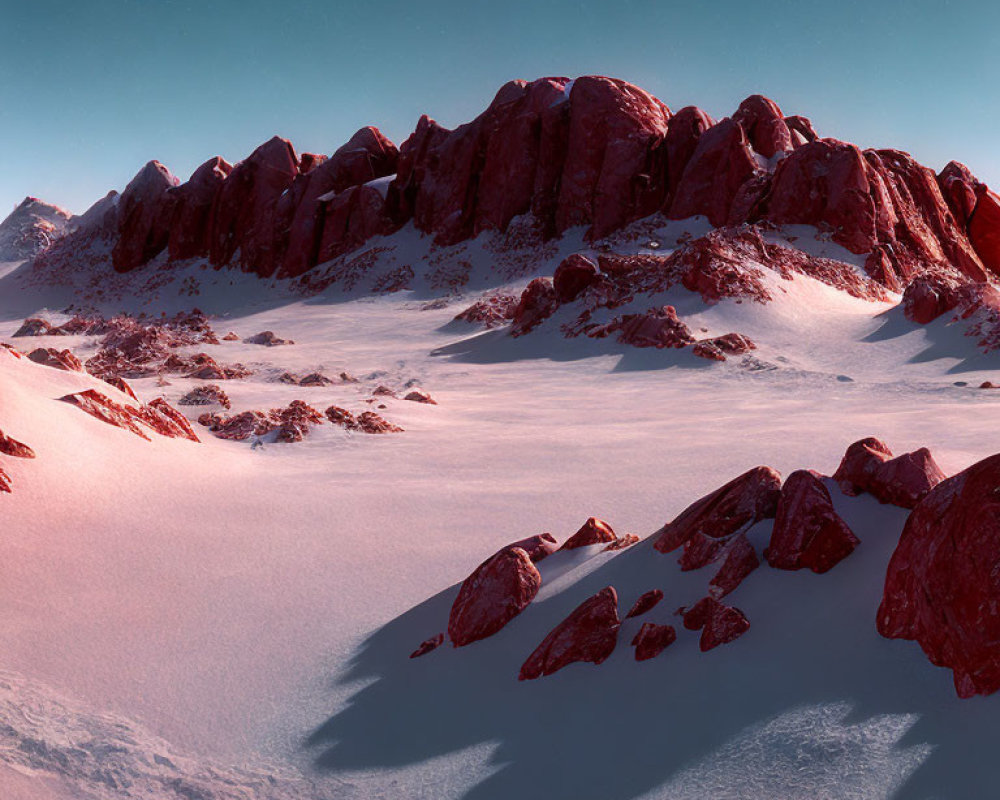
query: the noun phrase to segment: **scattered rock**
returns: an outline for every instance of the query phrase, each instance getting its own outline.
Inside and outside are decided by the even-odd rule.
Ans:
[[[228,411],[231,407],[231,402],[227,394],[221,387],[216,384],[208,384],[196,387],[184,395],[178,402],[181,405],[193,405],[191,406],[218,404]]]
[[[0,453],[13,457],[26,458],[30,459],[35,458],[35,453],[30,447],[6,435],[0,430]]]
[[[28,354],[28,358],[32,361],[39,364],[68,371],[84,371],[83,366],[79,359],[68,349],[60,351],[54,348],[39,348]]]
[[[280,338],[272,331],[267,330],[243,339],[243,343],[270,347],[274,346],[291,345],[296,342]]]
[[[727,355],[737,355],[746,353],[757,348],[756,344],[746,336],[736,333],[730,333],[723,336],[696,341],[692,349],[694,355],[711,360],[722,361],[726,360]]]
[[[433,399],[429,393],[423,390],[412,390],[402,399],[410,401],[428,404],[437,404],[437,402]]]
[[[616,542],[618,538],[609,524],[595,517],[589,517],[579,530],[563,544],[560,550],[569,550],[601,543]]]
[[[689,609],[683,610],[683,626],[690,630],[702,630],[699,645],[702,653],[734,640],[750,629],[750,624],[743,612],[736,608],[722,604],[715,597],[705,597]]]
[[[408,657],[412,659],[425,655],[440,646],[444,641],[444,633],[438,633],[438,634],[422,642],[414,652]]]
[[[28,318],[13,335],[13,337],[28,337],[41,336],[64,335],[64,332],[57,327],[42,319],[38,318]]]

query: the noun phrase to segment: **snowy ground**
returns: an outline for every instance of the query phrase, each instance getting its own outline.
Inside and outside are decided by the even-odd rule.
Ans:
[[[658,659],[637,665],[627,644],[641,620],[629,621],[614,657],[599,667],[577,665],[537,682],[517,683],[517,668],[546,632],[586,596],[613,583],[626,609],[644,589],[662,587],[668,597],[647,619],[676,623],[672,610],[697,598],[706,575],[685,572],[645,543],[617,555],[563,554],[542,564],[546,582],[535,604],[497,636],[459,651],[446,647],[413,662],[406,657],[423,639],[444,629],[457,582],[502,544],[547,530],[563,541],[591,514],[645,537],[695,499],[753,465],[833,471],[848,443],[875,434],[900,453],[926,444],[949,474],[997,451],[1000,394],[971,388],[996,375],[997,360],[975,355],[974,342],[942,323],[918,330],[890,306],[857,301],[801,277],[773,305],[723,303],[708,309],[683,292],[671,298],[691,328],[747,333],[762,345],[752,360],[719,365],[674,352],[637,350],[559,337],[554,325],[519,340],[449,322],[473,297],[428,310],[424,294],[297,299],[239,286],[241,304],[205,292],[155,306],[231,310],[214,327],[246,336],[268,328],[297,344],[274,349],[229,342],[209,350],[220,361],[251,364],[258,375],[226,386],[236,411],[304,400],[321,409],[332,403],[360,411],[373,386],[417,382],[438,400],[436,407],[387,398],[384,415],[407,430],[395,436],[352,435],[324,424],[300,444],[251,447],[206,436],[202,444],[158,438],[151,444],[100,423],[54,398],[96,381],[0,356],[0,428],[36,449],[35,461],[5,460],[15,493],[0,497],[0,667],[10,675],[0,688],[0,783],[13,798],[179,796],[172,774],[149,778],[163,747],[184,780],[217,780],[218,797],[446,798],[904,798],[989,796],[1000,775],[990,750],[1000,731],[1000,698],[956,699],[949,672],[931,667],[914,643],[885,641],[874,630],[882,577],[906,512],[834,493],[839,509],[863,542],[856,553],[826,576],[758,570],[730,598],[751,617],[752,630],[738,641],[703,655],[688,632]],[[136,743],[120,774],[145,776],[130,790],[94,777],[74,741],[100,741],[111,729]],[[0,291],[0,342],[45,304],[38,295]],[[317,370],[357,374],[362,383],[303,389],[273,381],[279,373]],[[162,393],[173,403],[196,382],[172,378],[168,388],[147,379],[132,382],[144,401]],[[19,346],[69,346],[83,358],[93,353],[92,338],[19,340]],[[279,777],[264,790],[253,776],[276,770]]]

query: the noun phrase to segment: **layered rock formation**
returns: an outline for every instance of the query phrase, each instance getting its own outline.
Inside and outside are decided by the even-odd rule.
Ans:
[[[165,252],[168,259],[206,258],[217,267],[230,266],[265,276],[294,277],[409,223],[441,244],[455,244],[486,231],[505,231],[517,217],[525,217],[544,238],[580,225],[594,241],[656,212],[677,220],[701,214],[715,226],[807,224],[814,226],[853,253],[865,256],[867,273],[881,286],[898,291],[930,268],[962,281],[988,282],[1000,269],[1000,199],[956,161],[937,175],[895,149],[865,150],[839,140],[819,137],[804,116],[785,116],[774,102],[758,95],[747,98],[732,116],[717,122],[694,106],[675,112],[636,86],[609,77],[587,76],[573,80],[559,76],[503,85],[487,109],[472,121],[449,131],[425,115],[399,150],[374,127],[363,128],[329,157],[297,153],[288,141],[275,136],[234,167],[217,157],[206,162],[182,185],[158,162],[149,162],[116,201],[111,197],[87,222],[91,238],[95,224],[111,236],[115,270],[130,271]],[[579,262],[563,268],[552,296],[563,303],[594,279],[594,266]]]

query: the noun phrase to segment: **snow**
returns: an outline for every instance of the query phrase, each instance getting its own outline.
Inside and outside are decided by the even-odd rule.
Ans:
[[[320,425],[300,444],[261,447],[204,436],[202,445],[154,436],[152,443],[103,424],[56,398],[91,385],[122,399],[99,380],[0,355],[0,429],[36,450],[37,460],[3,459],[15,492],[0,497],[3,519],[0,646],[0,720],[17,732],[0,734],[0,786],[24,794],[24,740],[71,752],[67,767],[39,757],[27,767],[68,797],[119,797],[74,766],[67,730],[114,742],[112,731],[83,721],[110,717],[139,743],[120,774],[150,780],[149,753],[168,749],[186,781],[239,764],[238,775],[273,774],[273,797],[488,799],[524,796],[627,798],[988,797],[997,779],[991,746],[1000,733],[1000,698],[957,699],[948,672],[930,665],[915,644],[880,639],[874,622],[884,570],[907,512],[832,491],[838,509],[863,542],[853,555],[825,576],[758,569],[728,599],[751,618],[752,630],[737,641],[703,655],[689,631],[658,658],[637,665],[627,644],[644,620],[678,625],[672,611],[701,597],[710,572],[679,573],[675,555],[660,555],[646,542],[615,555],[592,548],[553,556],[539,565],[545,581],[536,602],[498,635],[458,651],[446,645],[418,660],[406,658],[422,640],[444,629],[457,584],[497,547],[546,530],[563,542],[591,514],[644,538],[700,496],[756,464],[832,472],[851,441],[876,434],[898,453],[926,445],[949,475],[992,453],[1000,395],[957,385],[996,378],[996,362],[945,321],[923,328],[907,323],[893,306],[856,300],[808,278],[777,282],[773,304],[727,301],[708,307],[681,289],[664,296],[695,331],[747,333],[761,345],[752,360],[712,364],[684,353],[625,349],[613,342],[562,339],[557,318],[519,339],[450,322],[486,287],[520,288],[534,272],[519,267],[501,280],[488,237],[445,252],[408,227],[388,243],[375,272],[409,262],[419,267],[413,291],[371,297],[369,282],[308,297],[251,277],[184,264],[155,294],[140,291],[161,274],[155,266],[131,276],[107,276],[105,305],[157,313],[197,305],[216,315],[215,330],[247,336],[267,329],[297,344],[270,349],[231,341],[206,350],[223,363],[239,361],[258,370],[251,379],[223,383],[237,411],[305,401],[362,411],[373,387],[418,382],[440,405],[381,398],[403,434],[367,437]],[[538,681],[517,683],[518,667],[544,635],[586,596],[612,583],[625,610],[645,589],[662,588],[667,597],[651,614],[626,622],[615,654],[602,666],[577,665]],[[40,308],[62,309],[79,287],[29,286],[22,267],[0,277],[0,342]],[[279,373],[357,374],[362,383],[303,389],[273,381]],[[470,262],[469,283],[452,295],[426,278],[441,260]],[[166,388],[149,378],[132,382],[143,401],[163,393],[172,404],[198,382],[172,376]],[[86,359],[97,345],[91,336],[12,340],[20,347],[67,346]],[[573,231],[531,268],[549,275],[560,257],[583,246]],[[650,235],[671,248],[684,227],[673,223]],[[749,532],[758,550],[766,543],[770,522]],[[201,282],[196,297],[177,290],[192,276]]]

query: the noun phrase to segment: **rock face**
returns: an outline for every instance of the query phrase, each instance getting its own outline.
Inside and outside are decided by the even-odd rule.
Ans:
[[[567,618],[554,628],[522,665],[518,680],[529,680],[552,674],[574,662],[602,663],[615,649],[620,622],[618,616],[617,595],[613,587],[608,586],[579,605]]]
[[[722,552],[720,568],[710,581],[710,594],[717,599],[721,598],[735,590],[743,580],[759,566],[760,562],[756,552],[744,534],[740,533],[731,538],[726,544]]]
[[[460,647],[490,636],[502,629],[508,622],[522,612],[536,595],[541,585],[541,576],[527,552],[519,547],[504,548],[477,568],[463,583],[451,609],[448,626],[448,635],[455,647]]]
[[[580,254],[572,254],[562,261],[556,269],[553,278],[553,284],[557,299],[561,303],[566,303],[575,300],[583,290],[594,283],[598,279],[599,271],[598,266],[588,258]]]
[[[833,477],[844,493],[852,496],[865,492],[872,494],[881,502],[911,508],[945,477],[926,447],[894,458],[888,447],[878,439],[870,437],[854,443],[848,449]]]
[[[168,191],[178,185],[178,181],[165,166],[156,161],[150,161],[140,171],[121,194],[118,204],[118,240],[112,252],[112,261],[115,271],[126,272],[141,266],[160,253],[167,245],[171,232],[170,196]]]
[[[711,538],[723,538],[736,533],[765,518],[774,517],[781,486],[781,476],[774,470],[765,466],[759,466],[743,474],[691,505],[673,520],[662,527],[656,534],[655,549],[662,553],[671,552],[698,534]]]
[[[882,602],[877,616],[878,630],[884,637],[917,640],[932,663],[953,669],[955,688],[960,697],[994,693],[1000,686],[1000,588],[995,577],[1000,569],[1000,507],[995,490],[1000,483],[1000,455],[991,456],[938,485],[913,508],[888,567]]]
[[[170,260],[194,258],[205,255],[209,252],[211,236],[212,210],[224,181],[232,171],[232,165],[217,155],[200,166],[186,183],[169,190],[168,194],[171,211],[171,225],[167,244]]]
[[[903,293],[902,304],[906,317],[917,324],[927,324],[956,307],[962,299],[961,282],[955,277],[945,272],[938,271],[924,273],[914,278],[906,287]]]
[[[562,545],[561,550],[570,550],[595,544],[613,542],[617,540],[617,536],[609,524],[595,517],[590,517],[573,536]]]
[[[969,237],[977,253],[986,267],[995,275],[1000,274],[1000,196],[980,185],[977,201],[969,222],[968,231]]]
[[[817,473],[807,470],[797,470],[790,475],[782,488],[771,538],[765,556],[770,566],[780,569],[793,570],[807,568],[817,573],[826,572],[853,552],[860,541],[834,509],[830,494]]]
[[[632,644],[635,649],[635,661],[641,661],[647,660],[657,656],[676,640],[676,631],[671,625],[661,625],[648,622],[643,624],[639,631],[633,639]]]

